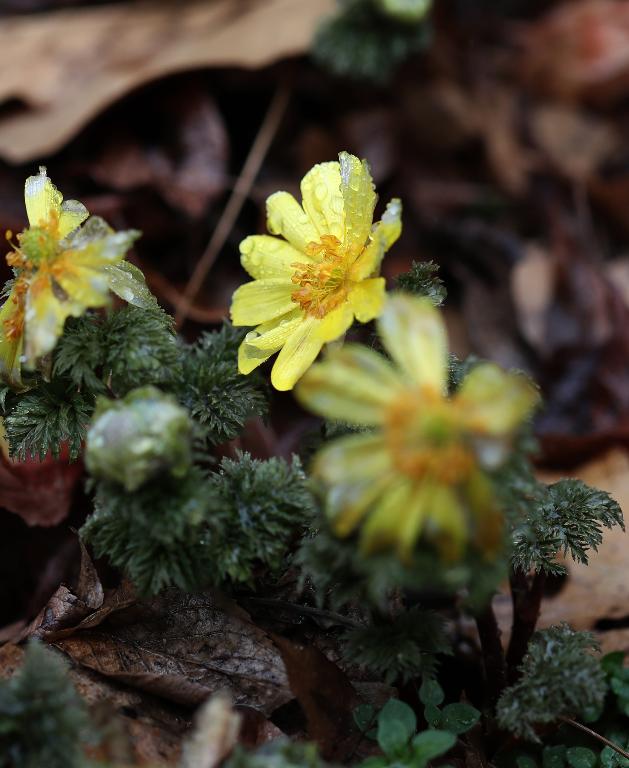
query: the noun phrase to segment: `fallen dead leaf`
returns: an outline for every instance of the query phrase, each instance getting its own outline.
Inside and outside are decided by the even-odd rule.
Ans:
[[[93,757],[125,765],[148,765],[173,766],[178,764],[182,734],[189,728],[189,720],[151,696],[115,684],[86,669],[71,667],[69,674],[73,683],[89,709],[91,718],[102,737],[102,741],[93,752]],[[18,672],[23,662],[25,650],[22,646],[7,644],[0,648],[0,678],[8,679]],[[52,648],[51,653],[59,653]]]
[[[49,455],[42,461],[31,459],[24,461],[13,461],[0,454],[0,507],[20,516],[29,526],[39,526],[48,527],[57,525],[68,516],[74,491],[82,473],[82,464],[78,462],[71,464],[62,458],[58,460]]]
[[[153,599],[110,612],[99,625],[56,640],[55,645],[75,661],[110,678],[181,704],[195,706],[220,690],[228,691],[236,704],[250,706],[267,714],[293,698],[281,656],[266,633],[251,622],[244,612],[226,599],[209,593],[190,595],[170,590]]]
[[[334,0],[214,0],[197,0],[176,4],[169,0],[147,0],[49,12],[44,14],[4,17],[0,29],[0,103],[18,100],[26,108],[7,111],[0,120],[0,156],[14,163],[24,162],[57,150],[106,107],[138,86],[175,72],[221,66],[260,67],[279,59],[301,54],[307,50],[319,20],[334,9]]]

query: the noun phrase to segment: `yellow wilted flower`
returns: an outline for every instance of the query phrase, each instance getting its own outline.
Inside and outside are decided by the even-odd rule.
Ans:
[[[421,534],[436,541],[444,557],[458,558],[468,537],[487,553],[495,551],[501,540],[502,515],[486,470],[497,466],[507,457],[510,438],[536,405],[539,395],[525,376],[507,372],[491,362],[475,366],[452,397],[447,396],[448,354],[445,328],[438,310],[427,300],[402,294],[389,298],[378,322],[379,337],[394,362],[361,345],[347,345],[310,369],[297,386],[296,395],[301,402],[319,415],[351,424],[372,426],[372,431],[339,438],[319,451],[312,472],[326,485],[328,511],[337,535],[348,535],[361,524],[361,546],[365,552],[394,548],[407,559]]]
[[[45,168],[40,168],[39,174],[28,178],[25,184],[25,205],[30,226],[17,236],[17,242],[6,258],[16,277],[5,288],[6,300],[0,309],[0,379],[14,386],[21,386],[21,364],[33,369],[40,358],[52,351],[68,317],[82,315],[88,308],[105,306],[108,302],[110,289],[128,302],[145,307],[148,293],[139,270],[123,262],[125,254],[139,234],[135,231],[115,232],[100,218],[92,217],[81,203],[73,200],[63,201],[63,197],[47,176]]]
[[[401,202],[395,199],[389,203],[381,221],[372,227],[373,214],[377,198],[367,162],[342,151],[338,161],[320,164],[311,169],[301,182],[303,207],[288,192],[277,192],[267,199],[267,225],[270,232],[283,238],[264,235],[247,237],[240,245],[242,265],[254,280],[241,286],[234,294],[231,309],[232,322],[238,326],[258,326],[245,337],[239,351],[238,365],[241,373],[248,374],[279,350],[270,379],[277,390],[290,390],[312,363],[325,343],[341,337],[356,319],[364,323],[378,316],[384,304],[385,282],[378,274],[383,255],[399,237],[401,230]]]

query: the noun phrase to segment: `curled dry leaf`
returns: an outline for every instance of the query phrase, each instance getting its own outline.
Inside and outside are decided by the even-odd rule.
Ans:
[[[106,107],[140,85],[172,73],[217,66],[260,67],[280,58],[301,54],[308,49],[316,26],[322,17],[334,9],[334,0],[252,0],[197,0],[185,3],[174,3],[169,0],[146,0],[58,11],[39,15],[4,17],[0,30],[0,103],[18,99],[26,105],[24,110],[14,110],[0,118],[0,155],[11,162],[24,162],[57,150]]]
[[[160,696],[171,701],[192,706],[200,703],[219,690],[228,691],[236,704],[250,706],[267,714],[293,698],[281,656],[266,633],[251,622],[246,614],[226,599],[210,593],[190,595],[170,589],[156,598],[105,613],[101,610],[101,624],[92,619],[92,628],[71,633],[67,630],[54,644],[78,663],[112,679]],[[81,626],[90,625],[89,617]]]

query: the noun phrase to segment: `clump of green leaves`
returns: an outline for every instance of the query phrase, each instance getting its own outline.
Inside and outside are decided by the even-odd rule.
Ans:
[[[240,433],[248,419],[257,415],[265,415],[267,410],[266,388],[259,374],[255,372],[245,377],[238,373],[237,352],[245,332],[226,323],[219,331],[203,333],[195,344],[186,346],[182,352],[180,377],[176,393],[180,401],[188,410],[191,416],[198,424],[200,433],[207,442],[213,445],[232,439]]]
[[[413,678],[422,677],[433,677],[436,671],[438,654],[451,654],[452,650],[442,617],[434,612],[414,608],[398,615],[392,622],[386,623],[379,621],[369,626],[352,630],[346,635],[345,656],[354,662],[365,666],[389,684],[393,684],[398,678],[404,683]]]
[[[88,717],[82,702],[68,677],[66,665],[59,655],[46,649],[37,642],[30,642],[22,668],[12,679],[0,681],[0,768],[83,768],[86,764],[81,744],[86,742],[88,734]]]
[[[444,723],[439,729],[433,728],[417,733],[417,719],[413,710],[405,703],[396,699],[390,699],[378,713],[369,705],[362,705],[355,712],[355,720],[360,729],[369,736],[374,736],[384,755],[380,757],[372,757],[360,764],[360,768],[425,768],[429,762],[447,753],[455,744],[459,735],[471,729],[479,720],[481,712],[466,704],[451,704],[448,717],[444,715]]]
[[[529,505],[525,521],[515,529],[513,536],[513,553],[512,558],[514,567],[526,572],[532,569],[554,575],[566,573],[565,566],[556,560],[558,553],[569,554],[576,562],[587,564],[589,549],[597,550],[602,541],[603,527],[612,528],[615,524],[624,528],[622,511],[616,501],[606,492],[593,488],[578,480],[560,480],[551,486],[537,488],[536,503]]]
[[[334,768],[330,764],[326,763],[319,757],[317,748],[314,744],[296,743],[282,739],[267,744],[252,752],[248,752],[240,746],[236,748],[234,753],[225,764],[224,768]]]
[[[438,276],[438,265],[431,261],[425,262],[419,262],[413,261],[409,271],[400,275],[396,279],[396,285],[398,289],[419,296],[424,296],[429,298],[435,306],[441,306],[446,298],[447,292],[442,280]]]
[[[216,508],[216,498],[212,492],[206,474],[194,466],[183,478],[163,477],[160,482],[149,482],[131,493],[118,483],[102,481],[95,485],[94,511],[80,530],[81,537],[93,546],[97,557],[107,556],[111,563],[126,573],[142,594],[155,594],[171,584],[188,591],[216,580],[212,534],[215,529],[211,515]]]
[[[517,736],[533,741],[539,741],[535,726],[557,722],[560,717],[592,717],[593,713],[601,710],[607,688],[604,673],[597,658],[591,653],[599,648],[591,633],[574,631],[564,624],[538,632],[534,635],[520,669],[520,679],[504,691],[497,705],[497,715],[500,726]]]
[[[107,555],[113,564],[123,570],[143,594],[154,594],[170,584],[185,590],[193,590],[212,583],[243,582],[253,583],[256,568],[276,569],[281,565],[292,538],[307,526],[311,518],[313,501],[306,486],[306,478],[297,459],[290,463],[278,458],[262,461],[254,460],[245,453],[235,461],[224,458],[217,473],[208,474],[193,465],[184,477],[176,478],[165,476],[147,483],[130,493],[117,483],[102,481],[96,483],[95,511],[81,529],[81,536],[94,547],[97,556]]]
[[[369,80],[379,83],[386,83],[400,64],[411,55],[425,48],[429,39],[429,28],[424,19],[427,3],[423,2],[424,11],[411,20],[408,13],[403,12],[401,0],[342,0],[339,12],[320,28],[314,40],[313,51],[314,58],[324,67],[337,75]]]
[[[281,565],[291,539],[303,532],[310,523],[314,513],[314,500],[307,486],[307,480],[298,457],[293,457],[291,464],[277,457],[261,462],[244,453],[237,460],[223,459],[218,473],[211,476],[210,487],[215,499],[214,521],[221,526],[221,544],[215,554],[218,570],[224,577],[236,582],[251,582],[255,567],[261,565],[274,571]]]
[[[21,460],[31,457],[39,457],[42,461],[49,452],[56,458],[60,454],[63,444],[67,442],[70,459],[75,460],[79,456],[93,410],[94,401],[90,393],[78,391],[69,381],[56,379],[49,383],[41,381],[36,388],[25,392],[17,393],[11,392],[7,394],[4,404],[4,424],[11,455]]]

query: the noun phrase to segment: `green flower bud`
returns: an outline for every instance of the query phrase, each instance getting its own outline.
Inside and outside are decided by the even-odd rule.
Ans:
[[[88,432],[85,456],[87,468],[93,476],[118,482],[129,491],[134,491],[157,474],[167,472],[174,476],[184,476],[191,463],[191,424],[186,410],[172,398],[154,387],[149,386],[132,390],[124,399],[112,401],[102,397],[98,399],[92,424]]]
[[[433,0],[377,0],[383,12],[397,20],[406,23],[416,23],[422,20],[429,10]]]

